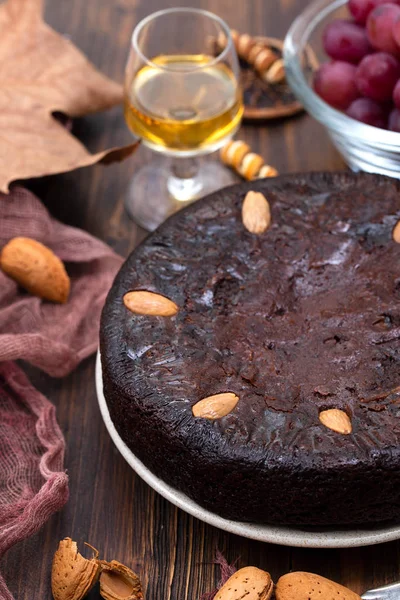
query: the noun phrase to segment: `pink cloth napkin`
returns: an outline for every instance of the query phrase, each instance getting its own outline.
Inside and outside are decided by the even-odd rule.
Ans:
[[[57,305],[40,299],[21,290],[16,283],[0,271],[0,558],[12,545],[37,531],[51,515],[65,504],[68,496],[68,480],[63,468],[64,440],[56,420],[55,409],[50,402],[31,385],[22,371],[12,360],[24,359],[53,376],[63,376],[73,370],[81,360],[97,349],[100,314],[109,288],[122,261],[108,246],[84,232],[64,225],[52,218],[39,200],[29,191],[16,187],[9,196],[0,194],[0,248],[13,237],[22,236],[36,239],[52,249],[65,263],[71,279],[71,291],[69,301],[64,305]],[[0,573],[0,600],[13,599]]]
[[[38,531],[51,515],[62,507],[68,499],[68,479],[63,469],[64,451],[64,440],[56,420],[55,407],[31,385],[22,371],[15,363],[5,362],[0,364],[0,558],[14,544]],[[0,600],[13,600],[0,573]]]
[[[65,263],[72,282],[69,301],[63,306],[44,301],[21,290],[15,282],[0,271],[0,361],[18,359],[24,359],[53,376],[63,376],[72,371],[81,360],[93,353],[97,349],[99,320],[102,307],[116,272],[122,261],[107,245],[78,229],[64,225],[52,218],[39,200],[31,193],[23,188],[15,188],[10,196],[0,195],[0,248],[13,237],[20,236],[34,238],[52,249]]]

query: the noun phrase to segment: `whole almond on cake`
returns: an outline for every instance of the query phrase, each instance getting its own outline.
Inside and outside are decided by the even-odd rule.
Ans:
[[[240,399],[236,394],[229,392],[223,392],[225,393],[216,394],[205,398],[196,403],[192,408],[193,415],[196,417],[206,418],[212,420],[218,419],[223,417],[230,413],[234,409]]]
[[[338,409],[328,409],[321,412],[319,416],[320,422],[328,428],[338,433],[346,435],[352,433],[352,426],[351,421],[347,413],[342,410]]]
[[[360,596],[354,592],[343,586],[330,580],[315,574],[304,572],[292,572],[281,577],[276,584],[275,596],[277,600],[360,600]]]
[[[126,293],[123,298],[123,302],[128,309],[135,314],[151,316],[173,316],[177,313],[179,309],[176,303],[162,295],[154,292],[143,290],[138,290]]]
[[[70,280],[62,262],[48,247],[33,239],[22,237],[16,237],[9,241],[3,248],[0,255],[0,265],[3,272],[13,279],[22,287],[32,294],[57,303],[67,303],[70,289]]]
[[[249,191],[246,195],[242,205],[242,218],[243,224],[248,231],[255,234],[261,234],[270,226],[271,220],[271,215],[269,203],[268,201],[262,193],[253,191]]]

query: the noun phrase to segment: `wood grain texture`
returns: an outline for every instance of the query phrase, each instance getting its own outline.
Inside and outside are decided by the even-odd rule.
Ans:
[[[213,563],[216,547],[224,552],[229,561],[238,560],[238,566],[252,565],[269,570],[275,581],[290,569],[312,571],[349,586],[357,592],[400,579],[399,543],[351,550],[312,550],[292,549],[255,542],[214,529],[180,511],[159,496],[134,474],[114,447],[105,429],[98,409],[94,384],[94,357],[85,361],[74,373],[62,380],[52,379],[33,369],[27,369],[33,382],[57,407],[58,419],[67,442],[66,465],[70,479],[70,499],[63,511],[53,517],[37,535],[11,549],[2,561],[1,569],[17,600],[46,600],[51,598],[50,571],[52,557],[60,538],[71,536],[82,546],[86,540],[99,549],[102,558],[122,561],[139,573],[143,581],[147,600],[198,600],[201,594],[214,588],[220,573]],[[149,153],[142,147],[132,159],[106,168],[97,166],[65,175],[50,177],[34,183],[33,187],[54,214],[65,222],[85,229],[109,243],[122,255],[126,255],[145,236],[128,218],[123,207],[124,194],[133,170],[149,159]],[[47,2],[46,16],[51,25],[71,38],[102,71],[121,82],[131,33],[135,23],[152,11],[174,5],[175,0],[68,0],[68,2]],[[282,172],[342,169],[343,163],[321,127],[305,115],[279,122],[243,127],[240,136]],[[228,21],[231,27],[257,35],[283,36],[294,17],[308,4],[308,0],[248,0],[244,2],[229,0],[185,0],[186,5],[212,10]],[[130,141],[119,107],[106,114],[91,116],[74,123],[74,133],[93,151]],[[99,597],[96,590],[89,595],[92,600]]]

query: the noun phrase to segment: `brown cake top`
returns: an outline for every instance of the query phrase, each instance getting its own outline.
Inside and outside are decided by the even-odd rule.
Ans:
[[[114,382],[146,411],[151,411],[162,427],[170,427],[173,435],[187,436],[194,443],[211,444],[222,457],[226,453],[275,461],[308,457],[310,464],[360,460],[377,451],[400,447],[400,246],[393,231],[400,217],[399,183],[376,176],[342,173],[283,177],[227,188],[172,218],[142,244],[126,261],[109,295],[102,322],[104,351],[112,361]],[[126,309],[123,300],[126,293],[139,290],[154,292],[170,300],[178,309],[165,316],[137,315]],[[242,206],[247,190],[260,191],[268,200],[271,220],[264,232],[252,233],[243,225]],[[212,396],[229,393],[238,399],[225,416],[196,415],[196,404]],[[342,435],[330,424],[347,418],[347,435]]]

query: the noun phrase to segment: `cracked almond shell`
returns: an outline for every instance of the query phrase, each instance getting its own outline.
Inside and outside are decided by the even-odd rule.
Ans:
[[[211,420],[215,420],[223,417],[229,414],[236,406],[240,398],[236,394],[229,392],[223,392],[225,393],[216,394],[205,398],[196,403],[192,408],[192,412],[195,417],[204,418]]]
[[[340,434],[347,435],[352,433],[352,426],[351,421],[349,417],[345,411],[338,409],[328,409],[323,411],[319,415],[319,419],[322,424],[326,427]]]
[[[102,571],[100,577],[100,595],[106,600],[143,600],[142,586],[139,578],[132,570],[116,560],[112,560],[111,562],[101,561],[101,567]]]
[[[78,552],[77,543],[68,537],[59,542],[59,546],[54,556],[52,567],[51,583],[54,600],[79,600],[83,599],[97,581],[100,571],[100,565],[98,559],[98,551],[91,547],[95,555],[90,559],[86,559]]]

